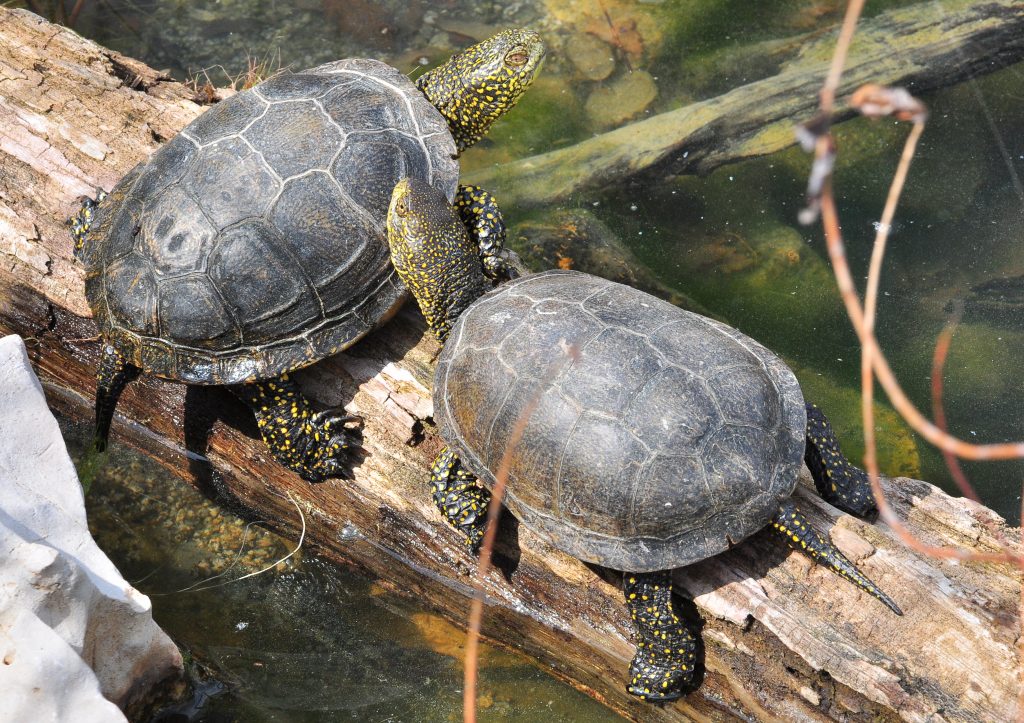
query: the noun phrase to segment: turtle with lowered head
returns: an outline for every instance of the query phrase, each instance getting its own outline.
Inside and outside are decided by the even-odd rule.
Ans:
[[[501,260],[489,252],[504,230],[492,197],[480,188],[458,185],[458,154],[483,136],[497,118],[513,107],[535,76],[546,50],[537,33],[513,28],[469,48],[412,82],[398,70],[375,60],[345,59],[300,72],[279,74],[216,105],[124,177],[110,193],[86,202],[71,222],[76,254],[86,267],[86,293],[102,335],[102,356],[98,371],[95,446],[104,449],[117,400],[125,385],[143,371],[190,384],[226,385],[254,411],[263,439],[279,461],[311,482],[346,474],[351,440],[341,413],[315,410],[288,374],[344,349],[391,316],[408,294],[390,263],[384,221],[393,187],[403,177],[414,177],[457,203],[479,241],[487,272],[497,278],[505,272]]]
[[[464,224],[442,194],[420,181],[407,178],[395,188],[388,217],[388,235],[393,262],[421,306],[428,323],[444,344],[435,374],[434,415],[446,444],[430,470],[433,498],[444,517],[476,547],[482,540],[492,485],[514,427],[526,416],[522,441],[512,453],[504,503],[521,522],[576,558],[622,571],[624,594],[635,628],[637,651],[630,667],[628,691],[649,701],[669,701],[682,696],[694,682],[696,641],[673,611],[670,570],[716,555],[766,526],[900,615],[900,608],[806,520],[791,500],[801,463],[806,462],[823,499],[859,517],[871,514],[875,506],[865,474],[845,460],[824,414],[805,401],[793,373],[775,354],[738,331],[624,285],[574,271],[551,271],[519,278],[492,290]],[[579,353],[559,368],[554,364],[568,343]]]

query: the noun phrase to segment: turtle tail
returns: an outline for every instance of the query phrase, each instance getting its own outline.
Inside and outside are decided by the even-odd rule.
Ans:
[[[780,507],[773,520],[772,527],[784,535],[789,546],[807,554],[816,562],[825,566],[853,583],[876,598],[898,615],[902,616],[903,612],[895,602],[874,583],[859,571],[853,563],[847,558],[830,542],[820,536],[792,501],[786,500]]]

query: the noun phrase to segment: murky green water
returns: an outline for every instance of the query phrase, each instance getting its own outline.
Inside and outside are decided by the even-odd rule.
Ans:
[[[386,59],[410,73],[509,23],[539,28],[553,48],[542,77],[517,109],[463,158],[469,170],[563,147],[638,117],[684,106],[775,73],[787,41],[837,21],[845,3],[838,0],[751,3],[729,0],[469,2],[454,0],[439,3],[324,0],[106,1],[86,3],[77,28],[87,35],[176,75],[221,85],[244,74],[251,61],[300,68],[343,56],[366,55]],[[587,194],[558,209],[505,209],[519,250],[530,253],[540,239],[548,243],[546,261],[632,278],[638,285],[706,309],[779,352],[795,369],[807,395],[828,411],[851,458],[862,454],[859,408],[859,349],[838,298],[818,227],[800,227],[796,222],[810,160],[796,148],[768,157],[722,168],[706,176],[629,183],[600,194]],[[1018,66],[924,97],[932,112],[896,222],[882,281],[878,334],[897,374],[919,409],[930,410],[930,364],[936,336],[957,304],[966,303],[946,369],[946,408],[952,431],[971,441],[999,442],[1024,437],[1024,378],[1018,369],[1024,350],[1024,140],[1024,68]],[[841,156],[835,180],[854,277],[863,280],[877,219],[907,128],[890,122],[853,121],[837,128]],[[219,629],[208,641],[187,643],[245,668],[269,646],[230,627],[251,617],[259,602],[239,600],[221,609],[220,595],[202,598],[197,594],[157,598],[157,606],[180,606],[166,618],[194,615],[201,598]],[[409,611],[373,601],[364,583],[340,582],[336,573],[321,570],[315,582],[304,582],[307,572],[293,570],[248,584],[253,598],[273,594],[275,580],[296,575],[290,586],[331,585],[334,609],[385,617],[387,625],[347,622],[354,637],[370,635],[368,628],[408,629]],[[922,477],[951,490],[950,477],[939,455],[919,440],[883,404],[878,419],[884,471]],[[1024,463],[965,464],[985,503],[1017,522]],[[455,700],[458,678],[431,672],[431,683],[412,683],[419,701]],[[393,668],[386,657],[337,654],[330,666],[355,665],[367,675]],[[358,710],[386,711],[397,702],[374,699],[381,686],[366,685],[351,692]],[[391,642],[379,645],[397,660],[412,654]],[[870,15],[907,2],[869,3]],[[259,684],[253,699],[237,698],[259,710]],[[929,2],[927,12],[944,13],[942,2]],[[289,615],[305,613],[280,601]]]
[[[303,551],[281,563],[294,546],[254,522],[246,522],[226,512],[140,454],[114,444],[108,459],[91,482],[86,507],[93,536],[131,583],[152,598],[155,619],[193,660],[192,671],[199,683],[198,711],[182,706],[161,721],[324,723],[345,720],[442,722],[461,719],[463,631],[370,580],[363,579]],[[484,645],[481,651],[479,699],[481,721],[611,721],[620,719],[598,703],[547,675],[522,657]],[[73,458],[80,461],[91,433],[89,426],[60,421]]]

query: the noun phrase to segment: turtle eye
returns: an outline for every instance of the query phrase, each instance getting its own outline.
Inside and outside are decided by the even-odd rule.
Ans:
[[[525,48],[521,46],[514,48],[505,56],[505,64],[516,69],[523,66],[529,61],[529,54]]]

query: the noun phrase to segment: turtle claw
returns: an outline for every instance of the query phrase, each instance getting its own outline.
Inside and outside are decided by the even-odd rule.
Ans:
[[[676,700],[683,696],[685,687],[689,684],[692,678],[692,671],[686,671],[676,668],[655,663],[645,651],[639,649],[630,664],[628,692],[648,702],[668,702]]]
[[[286,374],[274,379],[241,385],[232,389],[253,410],[263,439],[280,463],[299,474],[306,481],[319,482],[331,477],[351,477],[351,467],[355,461],[353,451],[358,445],[358,434],[345,427],[346,423],[363,420],[340,409],[315,411],[297,385]]]
[[[299,459],[280,460],[295,471],[307,482],[318,483],[330,478],[352,478],[351,467],[354,460],[352,454],[353,448],[358,446],[353,435],[345,428],[345,424],[357,420],[362,422],[362,417],[347,415],[340,415],[330,409],[315,414],[301,427],[302,436],[298,443],[307,445]]]
[[[341,405],[334,407],[330,407],[321,412],[316,415],[317,418],[329,419],[330,423],[334,425],[349,424],[354,422],[358,422],[358,428],[363,428],[366,419],[361,415],[348,413]]]

